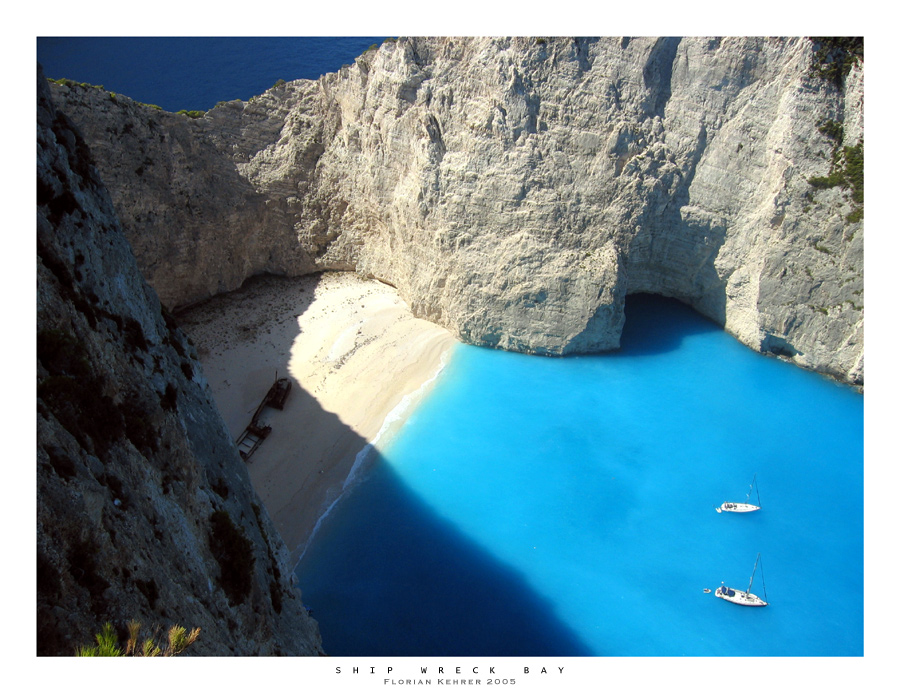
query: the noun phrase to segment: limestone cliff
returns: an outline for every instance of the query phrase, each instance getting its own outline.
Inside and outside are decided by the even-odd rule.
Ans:
[[[860,147],[863,140],[863,64],[859,60],[839,85],[814,71],[816,44],[805,38],[605,38],[599,39],[473,38],[419,38],[385,42],[333,75],[282,84],[253,99],[220,104],[199,119],[166,113],[97,89],[56,85],[55,94],[88,138],[144,274],[171,308],[238,287],[244,278],[263,271],[292,274],[328,269],[352,270],[394,284],[417,315],[441,323],[466,342],[532,353],[565,354],[617,348],[626,293],[651,292],[679,298],[718,322],[748,346],[861,385],[863,381],[863,222],[848,188],[813,186],[809,180],[828,176],[842,147]]]
[[[37,653],[44,655],[72,655],[77,645],[89,645],[106,620],[121,631],[128,620],[137,619],[145,626],[144,637],[175,624],[202,630],[188,654],[318,654],[321,647],[317,624],[308,616],[292,583],[287,552],[265,510],[254,496],[245,467],[211,398],[194,349],[142,278],[86,145],[68,119],[52,103],[46,80],[38,70],[37,139]]]

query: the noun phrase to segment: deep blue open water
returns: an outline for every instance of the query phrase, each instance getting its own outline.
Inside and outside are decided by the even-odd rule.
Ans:
[[[325,520],[297,570],[306,603],[319,621],[326,650],[332,655],[449,656],[861,656],[863,652],[863,395],[825,378],[750,350],[684,305],[656,297],[629,297],[622,351],[613,354],[572,358],[540,358],[459,345],[430,395],[355,487]],[[768,597],[769,607],[758,609],[735,606],[702,591],[722,583],[746,590],[757,554],[762,554],[752,592]],[[744,501],[755,473],[763,510],[745,515],[714,512],[724,500]]]
[[[219,102],[237,99],[246,100],[271,88],[278,80],[317,79],[323,74],[336,71],[344,64],[350,64],[369,47],[384,40],[376,37],[37,37],[37,58],[48,78],[64,78],[101,86],[144,103],[157,105],[168,111],[189,110],[208,110]]]

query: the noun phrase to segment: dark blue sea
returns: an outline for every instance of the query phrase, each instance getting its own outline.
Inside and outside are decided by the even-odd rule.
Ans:
[[[326,651],[331,655],[564,656],[861,656],[863,652],[863,395],[815,374],[753,352],[686,307],[668,299],[629,296],[622,350],[614,354],[560,359],[532,357],[458,345],[429,395],[390,443],[370,458],[354,485],[322,523],[297,569],[304,600],[319,621]],[[207,109],[222,100],[247,99],[271,87],[278,79],[315,78],[350,62],[379,38],[39,38],[38,55],[47,75],[92,83],[168,110]],[[735,606],[704,592],[723,583],[746,590],[758,554],[761,560],[752,588],[771,604],[762,610]],[[719,514],[713,509],[724,501],[744,501],[754,475],[763,510],[747,515]]]
[[[64,78],[101,86],[144,103],[157,105],[168,111],[189,110],[208,110],[219,102],[237,99],[246,100],[271,88],[278,80],[317,79],[323,74],[337,71],[343,64],[350,64],[369,47],[382,42],[382,37],[37,37],[37,56],[48,78]]]

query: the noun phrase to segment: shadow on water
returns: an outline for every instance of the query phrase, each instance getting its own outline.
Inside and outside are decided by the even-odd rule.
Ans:
[[[341,501],[333,516],[327,519],[297,570],[305,602],[319,622],[325,650],[332,656],[581,656],[596,655],[553,612],[553,606],[531,588],[519,574],[464,537],[451,523],[433,513],[404,483],[382,458],[377,461],[367,480]]]
[[[625,356],[653,356],[678,349],[686,337],[712,332],[721,332],[722,328],[687,305],[675,299],[652,294],[641,294],[627,295],[625,306],[625,323],[621,339],[619,351],[613,353]]]

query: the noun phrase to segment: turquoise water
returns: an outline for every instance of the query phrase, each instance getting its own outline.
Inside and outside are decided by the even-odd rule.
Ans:
[[[297,569],[306,604],[314,610],[328,654],[351,656],[599,656],[861,656],[863,652],[863,396],[817,375],[752,352],[696,313],[676,302],[652,297],[630,297],[622,351],[612,354],[561,359],[532,357],[459,345],[432,392],[354,488],[325,519]],[[771,603],[764,609],[741,608],[702,592],[725,583],[746,590],[757,553],[763,558],[752,589]],[[763,509],[748,516],[714,512],[726,500],[744,501],[755,473]]]

